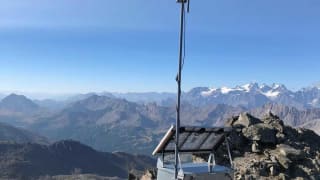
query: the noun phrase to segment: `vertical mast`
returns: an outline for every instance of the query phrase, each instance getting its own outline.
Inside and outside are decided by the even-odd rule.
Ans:
[[[176,125],[175,144],[175,179],[177,180],[178,176],[178,172],[179,154],[179,143],[180,123],[180,115],[181,95],[181,79],[183,62],[184,40],[184,33],[185,7],[185,3],[188,1],[186,0],[177,0],[178,3],[181,3],[180,25],[180,35],[179,54],[179,66],[178,73],[176,79],[178,86],[177,96],[176,119]]]

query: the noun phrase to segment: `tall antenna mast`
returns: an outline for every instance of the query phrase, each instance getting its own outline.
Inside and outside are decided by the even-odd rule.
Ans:
[[[187,12],[189,12],[189,10],[190,0],[177,0],[178,3],[181,3],[180,25],[180,36],[179,55],[179,66],[178,73],[176,79],[178,85],[177,100],[177,104],[176,111],[177,109],[176,118],[176,125],[175,144],[175,179],[177,180],[178,178],[178,174],[179,154],[179,144],[180,124],[180,116],[181,96],[181,78],[183,65],[184,55],[184,51],[185,31],[185,3],[187,3]]]

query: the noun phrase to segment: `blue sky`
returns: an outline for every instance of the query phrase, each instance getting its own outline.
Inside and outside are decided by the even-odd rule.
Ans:
[[[177,68],[179,15],[179,7],[174,0],[121,0],[30,0],[26,1],[16,0],[0,0],[0,91],[42,92],[55,93],[73,93],[97,91],[143,92],[148,91],[175,91],[176,85],[174,80]],[[187,90],[196,86],[208,86],[212,87],[227,86],[233,86],[249,82],[270,83],[276,82],[285,84],[292,89],[297,89],[314,84],[320,81],[320,32],[320,0],[274,0],[262,1],[240,0],[191,0],[191,12],[187,18],[187,54],[183,79],[183,89]]]

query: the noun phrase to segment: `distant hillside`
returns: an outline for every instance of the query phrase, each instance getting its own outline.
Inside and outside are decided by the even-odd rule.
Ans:
[[[5,179],[13,178],[16,179],[29,179],[49,175],[47,176],[68,175],[74,173],[93,174],[101,176],[114,177],[127,178],[129,170],[133,169],[143,171],[146,167],[155,167],[155,160],[144,156],[131,155],[123,153],[108,153],[98,152],[89,147],[74,141],[61,141],[48,146],[36,144],[30,144],[0,143],[0,178]]]
[[[86,99],[73,103],[66,108],[50,117],[36,120],[29,128],[54,140],[59,140],[67,138],[71,138],[103,151],[115,151],[119,150],[123,151],[150,154],[164,133],[170,125],[175,123],[176,112],[174,107],[166,107],[160,106],[155,103],[141,104],[130,102],[126,100],[103,96],[93,95]],[[249,111],[258,117],[270,111],[280,116],[286,124],[293,126],[298,126],[314,119],[320,118],[320,109],[300,110],[296,108],[277,104],[268,104],[256,109],[249,110],[242,107],[234,107],[222,104],[216,105],[208,105],[199,107],[184,103],[182,106],[181,123],[185,125],[208,126],[220,126],[224,124],[226,119],[243,111]]]
[[[317,120],[310,121],[306,123],[301,125],[301,127],[302,127],[313,130],[314,131],[319,135],[320,135],[320,119],[315,119]]]
[[[94,95],[86,99],[76,102],[55,115],[48,118],[38,120],[30,126],[34,131],[47,136],[55,140],[70,138],[80,141],[102,151],[112,151],[119,150],[128,152],[143,153],[150,154],[153,149],[169,126],[175,122],[176,111],[174,107],[161,107],[154,103],[143,105],[127,101],[123,99],[119,99]],[[241,108],[235,108],[225,105],[210,106],[199,108],[185,104],[182,107],[182,124],[210,126],[223,124],[226,118],[239,113],[244,110]]]
[[[63,109],[67,104],[67,102],[63,101],[58,101],[49,99],[46,99],[42,100],[34,100],[34,103],[43,108],[44,108],[55,111]]]
[[[39,106],[29,99],[22,95],[10,94],[12,95],[7,96],[1,100],[0,105],[0,111],[16,113],[31,113],[39,109]]]
[[[286,124],[292,126],[299,126],[313,120],[318,119],[320,118],[320,108],[316,108],[300,109],[295,108],[295,107],[278,104],[269,103],[261,107],[251,110],[252,114],[256,116],[261,117],[261,115],[268,113],[270,111],[275,114],[279,116],[285,123]]]
[[[33,101],[22,95],[11,94],[11,95],[6,96],[5,98],[0,101],[0,122],[4,122],[15,126],[22,127],[26,127],[28,123],[29,124],[33,123],[33,121],[37,120],[37,119],[49,116],[54,112],[44,107],[40,106]]]
[[[7,142],[26,143],[33,143],[48,144],[49,142],[47,138],[43,137],[29,131],[19,128],[14,127],[10,125],[4,123],[0,123],[0,142]]]
[[[50,117],[37,120],[37,122],[31,125],[30,128],[55,140],[59,140],[67,138],[78,140],[95,148],[104,151],[113,151],[117,150],[140,153],[152,150],[154,145],[151,141],[159,140],[158,134],[170,124],[174,122],[174,118],[175,112],[173,108],[169,108],[159,107],[155,104],[151,104],[146,106],[126,101],[126,100],[94,95],[86,99],[76,102],[59,112]]]
[[[147,92],[145,93],[112,93],[112,95],[118,98],[122,98],[127,100],[130,101],[140,103],[146,103],[155,102],[158,104],[159,104],[163,105],[167,99],[175,99],[175,94],[173,93],[163,93],[151,92]],[[106,95],[104,94],[103,94],[101,95]]]

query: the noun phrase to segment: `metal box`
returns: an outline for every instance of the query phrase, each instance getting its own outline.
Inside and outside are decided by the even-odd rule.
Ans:
[[[183,180],[229,180],[234,178],[234,173],[232,160],[228,142],[226,138],[231,129],[225,128],[219,128],[189,127],[181,127],[179,135],[179,154],[188,153],[188,154],[199,153],[206,153],[210,154],[207,163],[181,163],[180,157],[179,155],[178,178],[176,179]],[[157,155],[159,156],[157,164],[157,180],[175,180],[175,168],[174,164],[168,164],[164,163],[165,155],[169,155],[174,153],[175,142],[174,138],[175,132],[175,128],[176,127],[172,126],[160,142],[156,149],[154,150],[153,155]],[[224,143],[222,142],[226,142],[228,153],[230,160],[230,167],[223,166],[215,164],[214,152]]]

